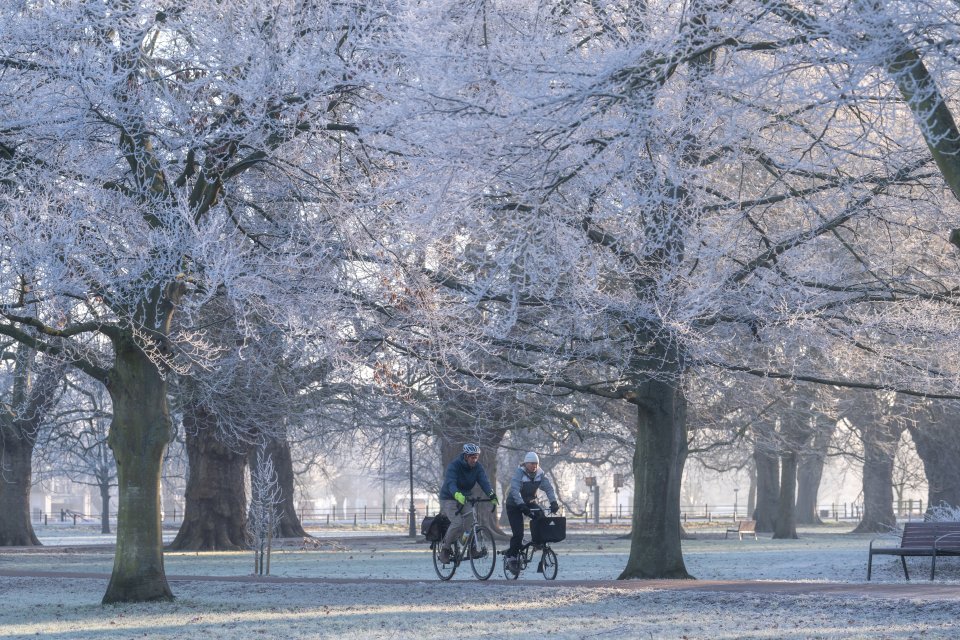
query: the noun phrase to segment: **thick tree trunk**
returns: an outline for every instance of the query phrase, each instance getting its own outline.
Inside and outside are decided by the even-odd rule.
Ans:
[[[778,499],[773,539],[794,539],[798,538],[796,524],[797,477],[800,454],[809,448],[812,437],[815,433],[814,420],[815,416],[814,407],[816,396],[815,389],[807,384],[792,386],[790,404],[780,417],[779,424],[779,433],[781,465],[780,491]]]
[[[823,524],[817,512],[818,492],[822,476],[823,464],[823,459],[816,456],[802,456],[797,473],[797,487],[796,520],[797,524],[808,525]]]
[[[896,452],[902,429],[888,426],[880,423],[864,426],[861,430],[864,452],[863,479],[864,512],[860,522],[852,533],[865,533],[890,532],[896,528],[896,518],[893,507],[893,471]]]
[[[101,505],[101,533],[106,534],[111,533],[110,525],[109,512],[110,504],[109,483],[101,483],[99,487],[100,491]]]
[[[756,521],[756,531],[761,532],[774,532],[780,493],[780,464],[779,457],[764,446],[757,445],[754,451],[754,458],[756,470],[756,508],[752,518]]]
[[[946,504],[952,507],[960,507],[960,463],[960,441],[957,437],[955,416],[937,409],[934,420],[908,425],[908,429],[916,447],[917,453],[923,463],[924,469],[928,484],[928,508]]]
[[[476,393],[470,393],[457,389],[439,387],[438,393],[444,404],[442,410],[442,425],[439,437],[441,480],[448,464],[462,453],[463,444],[469,442],[477,444],[481,450],[480,462],[483,466],[493,489],[497,488],[497,451],[506,433],[503,427],[503,400]],[[478,521],[489,528],[500,538],[506,538],[510,535],[502,529],[497,514],[481,503],[476,510]],[[482,491],[476,486],[476,497],[483,497]],[[502,507],[506,496],[497,495]],[[480,420],[476,416],[485,416],[486,420]]]
[[[164,570],[159,492],[163,454],[172,434],[172,425],[168,410],[166,381],[157,369],[130,337],[115,338],[115,364],[108,387],[113,404],[113,417],[108,440],[117,462],[119,496],[116,552],[112,575],[102,603],[169,600],[173,598]]]
[[[35,442],[30,438],[5,437],[0,445],[0,546],[32,546],[41,544],[35,534],[30,517],[30,492],[32,484],[32,455]],[[3,434],[7,435],[8,431],[3,429]]]
[[[796,523],[805,525],[822,524],[817,509],[819,487],[821,482],[825,459],[835,426],[835,422],[828,424],[818,424],[818,428],[814,436],[811,450],[801,455],[797,476],[797,482]]]
[[[798,455],[792,451],[786,451],[781,456],[781,468],[780,491],[777,503],[777,512],[773,535],[773,539],[797,539],[795,502],[797,478]]]
[[[630,552],[626,566],[617,579],[688,579],[693,577],[686,571],[681,548],[680,496],[682,474],[687,454],[686,402],[677,380],[660,381],[653,380],[643,383],[638,390],[638,397],[633,400],[637,406],[637,436],[633,460],[634,490],[633,516]]]
[[[56,393],[63,376],[62,364],[44,368],[41,373],[33,380],[37,367],[36,353],[21,344],[15,351],[13,383],[9,400],[0,403],[0,546],[30,546],[41,545],[33,530],[30,514],[30,492],[32,484],[32,457],[38,432],[47,412],[56,400]]]
[[[247,505],[244,483],[244,475],[247,459],[246,452],[233,450],[217,438],[217,418],[201,407],[189,405],[185,408],[184,423],[188,468],[183,521],[176,537],[168,547],[173,550],[216,551],[248,549],[246,522]]]
[[[296,507],[294,496],[294,475],[291,451],[289,444],[285,439],[275,438],[269,440],[264,451],[271,457],[278,480],[282,501],[279,506],[282,516],[279,522],[277,537],[286,538],[300,538],[310,536],[303,528]],[[250,464],[257,464],[254,459]],[[253,455],[258,455],[255,451]]]

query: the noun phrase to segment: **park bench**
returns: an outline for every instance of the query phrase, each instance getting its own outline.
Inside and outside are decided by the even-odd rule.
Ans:
[[[742,520],[737,523],[737,528],[727,528],[724,537],[727,538],[730,533],[737,533],[740,541],[742,541],[744,535],[752,535],[756,541],[757,540],[756,527],[756,521],[752,520]]]
[[[960,522],[941,522],[926,521],[922,522],[905,522],[903,533],[898,547],[884,547],[874,548],[875,539],[870,541],[867,580],[871,580],[872,568],[873,555],[894,555],[900,557],[905,577],[909,581],[909,574],[905,560],[907,556],[932,558],[930,579],[934,580],[937,556],[960,556]]]

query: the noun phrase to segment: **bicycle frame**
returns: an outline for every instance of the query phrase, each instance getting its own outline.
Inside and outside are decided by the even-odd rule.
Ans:
[[[506,551],[500,552],[505,556],[503,568],[504,577],[509,580],[519,578],[519,576],[533,561],[535,554],[540,550],[540,558],[537,567],[537,572],[542,574],[545,579],[554,580],[558,571],[558,561],[556,553],[547,542],[535,542],[531,540],[521,545],[517,554],[517,566],[515,571],[508,568],[506,561]]]
[[[544,552],[551,551],[549,544],[545,543],[541,544],[536,544],[531,541],[522,545],[518,555],[518,560],[521,565],[521,570],[525,570],[530,563],[532,562],[537,551],[541,551],[541,559]],[[538,567],[538,572],[542,572],[542,567]]]
[[[435,570],[439,578],[445,581],[451,578],[459,566],[465,559],[469,559],[473,573],[480,580],[487,580],[495,569],[496,561],[496,544],[491,532],[485,527],[479,524],[475,511],[475,505],[480,502],[492,502],[490,499],[469,498],[470,510],[467,514],[462,514],[463,508],[467,505],[460,505],[457,510],[457,515],[472,516],[472,523],[470,527],[465,529],[452,544],[453,554],[448,563],[440,563],[439,556],[442,546],[442,540],[431,544]],[[489,568],[482,566],[478,561],[490,556],[492,562]],[[452,563],[448,574],[447,566]]]

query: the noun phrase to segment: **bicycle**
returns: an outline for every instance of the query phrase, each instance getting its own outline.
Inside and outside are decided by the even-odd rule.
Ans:
[[[517,555],[517,564],[515,569],[511,569],[507,560],[508,550],[500,553],[504,555],[503,564],[504,577],[508,580],[517,580],[520,574],[532,562],[537,551],[541,552],[540,558],[536,572],[541,573],[546,580],[552,580],[556,578],[558,571],[558,558],[549,541],[531,539],[531,540],[522,544]],[[531,538],[535,537],[533,522],[537,522],[536,518],[531,524]],[[554,521],[563,521],[564,536],[565,538],[565,519],[557,517]],[[545,522],[552,520],[544,516],[539,516]]]
[[[473,573],[480,580],[487,580],[492,574],[495,568],[497,554],[495,541],[489,528],[478,524],[475,514],[475,504],[483,502],[493,502],[488,498],[468,498],[473,523],[471,527],[465,530],[458,539],[453,542],[450,561],[446,563],[441,563],[440,556],[442,545],[442,540],[433,542],[431,546],[435,571],[443,582],[451,579],[459,566],[468,556]],[[461,505],[457,510],[457,516],[461,513],[465,505]]]

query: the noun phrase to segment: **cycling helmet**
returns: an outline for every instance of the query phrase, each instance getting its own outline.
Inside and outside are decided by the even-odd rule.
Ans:
[[[467,443],[463,445],[463,454],[468,455],[480,455],[480,448],[478,445],[471,443]]]
[[[536,453],[531,451],[526,454],[523,460],[523,464],[530,463],[535,463],[539,464],[539,458]]]

